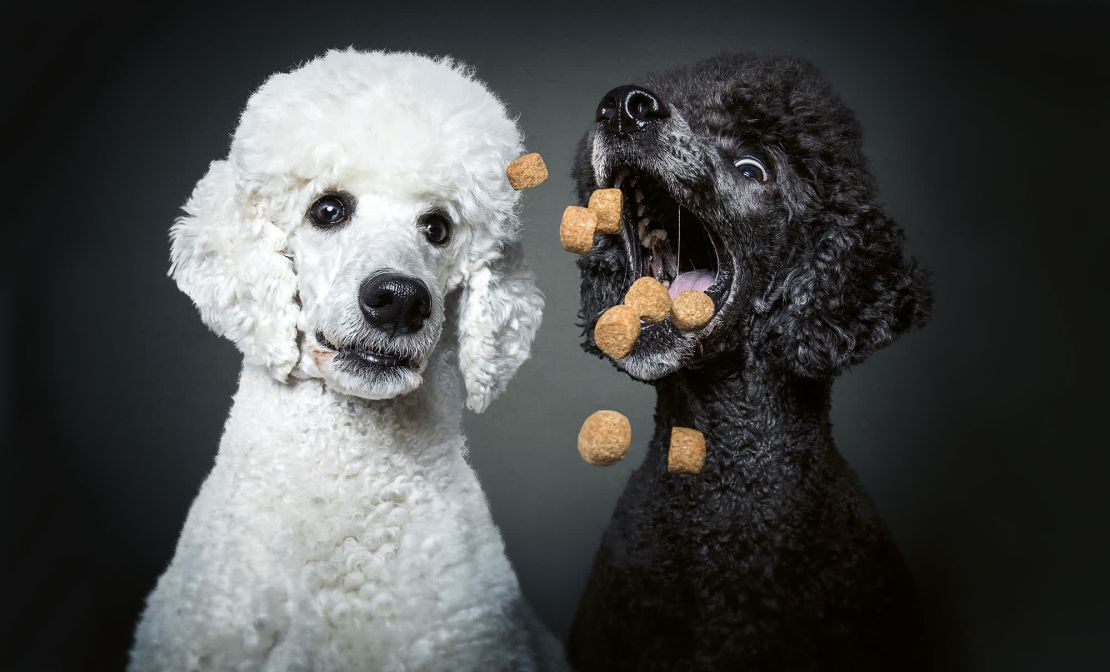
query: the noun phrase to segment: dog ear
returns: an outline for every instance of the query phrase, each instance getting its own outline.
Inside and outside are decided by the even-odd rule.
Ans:
[[[260,203],[251,203],[248,196],[236,183],[234,169],[228,161],[215,161],[198,183],[184,208],[185,214],[177,219],[171,230],[171,265],[169,273],[181,290],[193,300],[205,324],[216,333],[231,340],[244,355],[245,362],[265,367],[273,378],[284,381],[298,360],[296,279],[291,259],[284,254],[285,233],[264,215]]]
[[[474,412],[481,413],[494,398],[502,392],[520,365],[529,358],[532,341],[541,321],[544,299],[534,282],[534,276],[525,262],[519,241],[503,245],[492,260],[479,262],[470,272],[460,302],[459,333],[459,362],[467,392],[467,406]]]
[[[903,260],[903,230],[873,205],[865,204],[854,213],[828,213],[806,226],[819,234],[815,237],[800,235],[816,242],[803,248],[784,279],[756,309],[769,314],[764,326],[771,350],[799,374],[810,378],[831,376],[860,361],[911,328],[924,325],[931,313],[932,297],[927,274],[917,267],[916,259]]]

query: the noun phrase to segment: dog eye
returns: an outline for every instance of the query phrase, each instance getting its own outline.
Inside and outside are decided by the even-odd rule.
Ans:
[[[739,170],[744,177],[762,182],[766,182],[769,178],[769,174],[766,168],[759,160],[749,156],[745,156],[735,161],[734,164]]]
[[[418,224],[428,241],[434,245],[440,246],[445,244],[449,241],[451,223],[448,217],[442,212],[434,211],[425,214],[420,218]]]
[[[339,194],[326,194],[315,201],[310,208],[308,214],[314,225],[323,228],[331,228],[344,224],[350,219],[351,209],[346,201]]]

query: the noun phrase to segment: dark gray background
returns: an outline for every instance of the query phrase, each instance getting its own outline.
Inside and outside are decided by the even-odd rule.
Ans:
[[[602,93],[643,73],[735,49],[797,54],[817,61],[861,118],[887,210],[907,228],[909,251],[935,272],[935,320],[839,379],[834,394],[835,437],[890,524],[921,586],[938,669],[1110,669],[1108,474],[1105,334],[1110,63],[1103,11],[1086,3],[967,6],[934,2],[916,9],[839,3],[675,3],[550,4],[274,3],[253,8],[166,3],[150,8],[39,6],[34,13],[8,6],[3,17],[5,281],[0,286],[3,458],[0,474],[6,588],[0,669],[109,669],[121,667],[141,600],[169,558],[188,507],[213,459],[240,365],[234,347],[207,332],[187,299],[167,280],[167,227],[210,160],[224,156],[241,107],[262,79],[333,47],[402,49],[456,56],[470,63],[519,117],[530,149],[543,153],[554,175],[525,198],[526,248],[549,303],[533,355],[501,401],[467,421],[473,459],[528,596],[546,622],[565,635],[602,527],[651,430],[652,392],[577,350],[575,268],[557,242],[558,217],[570,198],[570,156]],[[606,470],[587,466],[576,456],[575,433],[585,415],[604,406],[628,413],[636,436],[630,459]]]

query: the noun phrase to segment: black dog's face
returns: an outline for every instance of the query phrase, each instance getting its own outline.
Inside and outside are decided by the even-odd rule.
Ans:
[[[633,281],[644,276],[654,277],[667,287],[672,297],[690,289],[707,293],[717,307],[713,319],[699,331],[681,332],[668,320],[643,325],[637,347],[617,364],[636,379],[653,380],[738,347],[753,292],[762,289],[778,262],[777,256],[790,214],[806,201],[807,185],[799,179],[780,146],[764,144],[765,129],[749,127],[726,107],[734,104],[734,89],[744,82],[705,78],[697,69],[653,77],[646,86],[626,85],[606,93],[597,110],[597,121],[579,145],[578,185],[585,198],[595,188],[619,187],[624,195],[622,231],[619,236],[598,236],[593,252],[580,262],[583,273],[582,318],[588,331],[604,310],[619,302]]]
[[[680,331],[668,320],[644,324],[635,349],[616,364],[636,379],[649,381],[704,364],[725,353],[775,358],[782,365],[804,376],[830,376],[892,340],[897,334],[928,319],[930,297],[926,275],[902,258],[902,230],[874,204],[874,185],[862,153],[860,131],[854,117],[813,66],[795,59],[741,55],[714,58],[680,70],[650,76],[643,85],[623,85],[604,95],[596,111],[596,121],[580,142],[575,168],[578,195],[583,205],[595,189],[617,187],[623,192],[622,230],[618,236],[596,235],[592,252],[579,260],[582,282],[580,315],[588,351],[600,354],[593,342],[593,325],[606,309],[621,302],[630,285],[643,275],[657,278],[675,296],[686,290],[704,291],[717,307],[711,322],[697,331]]]

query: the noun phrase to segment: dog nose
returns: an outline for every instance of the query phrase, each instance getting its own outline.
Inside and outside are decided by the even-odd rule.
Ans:
[[[604,95],[597,108],[596,121],[611,131],[627,134],[642,130],[651,123],[669,117],[670,112],[657,95],[644,87],[633,85],[625,85],[613,89]]]
[[[362,283],[359,290],[359,302],[362,313],[369,324],[391,333],[412,333],[420,330],[431,313],[431,297],[425,283],[413,277],[392,273],[384,273],[371,276]]]

